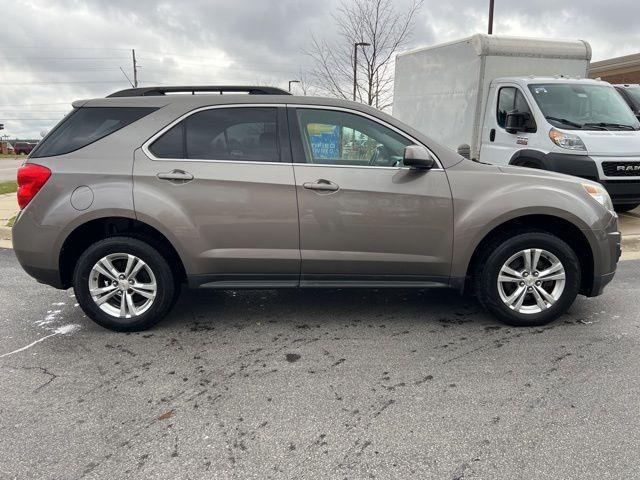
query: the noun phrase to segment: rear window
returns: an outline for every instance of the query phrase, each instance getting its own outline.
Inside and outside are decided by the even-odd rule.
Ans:
[[[156,110],[156,108],[140,107],[89,107],[74,110],[58,124],[55,128],[38,146],[31,154],[31,158],[55,156],[73,152],[109,135]]]
[[[149,150],[156,158],[243,161],[280,162],[277,134],[277,109],[273,107],[233,107],[231,108],[218,108],[205,110],[194,113],[171,128],[150,145]]]

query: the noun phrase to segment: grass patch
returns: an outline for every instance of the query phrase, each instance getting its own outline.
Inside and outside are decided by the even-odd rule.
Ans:
[[[13,227],[15,221],[17,217],[17,214],[11,217],[11,218],[7,220],[6,226],[9,227]]]
[[[20,157],[14,154],[0,154],[0,159],[4,158],[9,159],[15,159]]]
[[[11,193],[15,193],[17,190],[17,182],[15,181],[7,181],[5,182],[0,182],[0,195],[5,194]]]

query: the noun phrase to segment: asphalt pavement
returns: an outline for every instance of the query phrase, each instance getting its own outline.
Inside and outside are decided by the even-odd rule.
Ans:
[[[54,479],[96,478],[345,479],[608,479],[637,478],[640,465],[640,315],[638,310],[640,261],[621,262],[616,278],[600,298],[579,297],[569,313],[548,327],[519,329],[499,325],[471,300],[448,291],[367,290],[197,291],[184,293],[173,313],[153,331],[122,335],[99,328],[84,317],[71,292],[39,285],[20,269],[11,250],[0,251],[0,478]]]

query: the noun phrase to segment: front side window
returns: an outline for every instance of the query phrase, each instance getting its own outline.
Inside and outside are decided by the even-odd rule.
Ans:
[[[565,129],[606,130],[637,130],[640,125],[628,106],[613,87],[605,85],[566,83],[551,83],[547,84],[533,84],[528,87],[543,114],[552,125]]]
[[[307,162],[318,164],[364,166],[401,166],[405,147],[414,143],[390,129],[376,122],[358,115],[345,112],[328,110],[298,109],[297,114],[298,124],[301,134]]]
[[[525,131],[530,132],[536,132],[536,127],[533,115],[526,99],[520,90],[514,87],[501,87],[498,94],[497,119],[497,123],[501,128],[505,128],[506,124],[506,118],[508,113],[523,113],[528,115],[528,119],[525,124]]]
[[[73,111],[64,118],[46,138],[41,141],[31,154],[31,158],[54,156],[69,153],[84,147],[111,134],[156,110],[156,108],[140,107],[83,107]]]
[[[152,143],[149,149],[157,158],[243,161],[259,161],[276,162],[280,160],[277,136],[277,109],[272,107],[242,107],[240,108],[219,108],[204,110],[189,116],[174,126]]]

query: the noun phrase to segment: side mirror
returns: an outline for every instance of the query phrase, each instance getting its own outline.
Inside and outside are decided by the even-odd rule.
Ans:
[[[435,160],[425,147],[417,145],[411,145],[404,147],[403,164],[410,167],[420,169],[432,169],[435,165]]]
[[[520,131],[524,131],[526,122],[529,120],[529,114],[515,111],[507,113],[505,123],[505,129],[509,134],[514,134]]]

